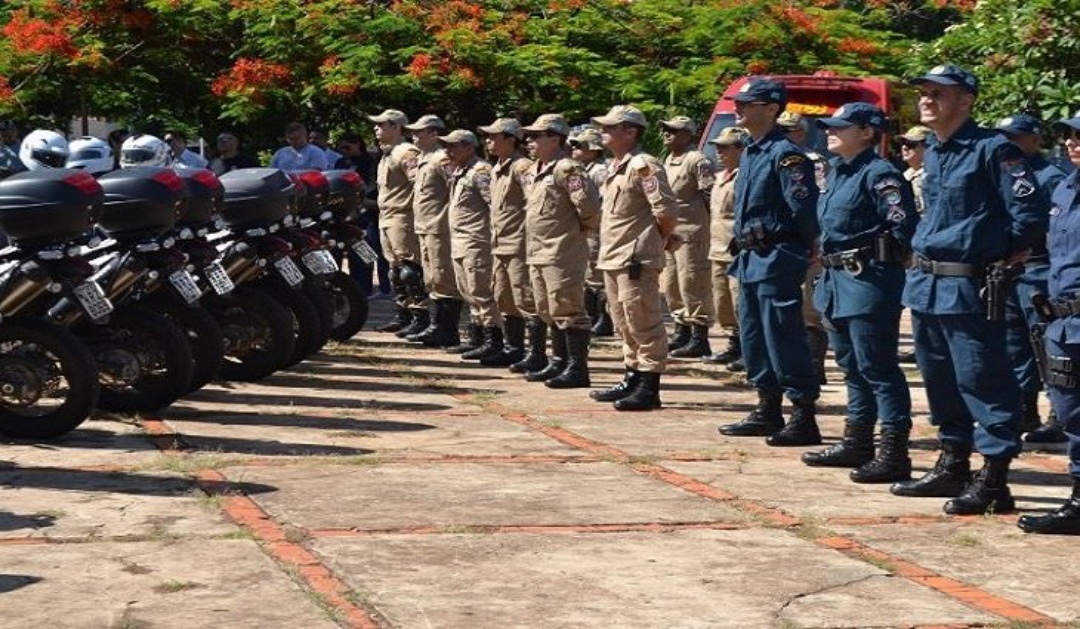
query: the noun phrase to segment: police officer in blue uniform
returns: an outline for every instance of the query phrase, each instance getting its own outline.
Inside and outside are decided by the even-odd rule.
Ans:
[[[954,497],[943,506],[946,513],[967,515],[1009,511],[1015,507],[1007,482],[1010,461],[1019,451],[1020,393],[1002,340],[1005,336],[1004,305],[1011,291],[1009,279],[1023,263],[1030,250],[1046,233],[1045,199],[1020,149],[995,131],[981,128],[970,119],[979,84],[974,74],[953,65],[943,65],[911,81],[920,88],[918,104],[921,122],[933,130],[925,155],[924,211],[912,242],[914,254],[903,296],[903,304],[911,309],[917,363],[923,376],[933,424],[938,427],[942,449],[934,468],[918,480],[894,483],[892,493],[903,496]],[[984,458],[984,466],[972,481],[969,460],[973,446]]]
[[[1042,516],[1023,515],[1018,522],[1019,528],[1031,533],[1080,535],[1080,170],[1075,170],[1053,192],[1048,243],[1050,265],[1047,301],[1039,300],[1039,311],[1050,321],[1047,325],[1045,343],[1048,364],[1047,387],[1051,403],[1069,439],[1069,473],[1073,480],[1072,496],[1057,510]],[[1075,116],[1062,121],[1057,126],[1064,136],[1069,158],[1074,165],[1080,167],[1080,111]]]
[[[1021,432],[1026,434],[1024,440],[1032,444],[1064,443],[1067,439],[1052,412],[1045,426],[1041,425],[1038,409],[1038,396],[1043,387],[1032,343],[1042,343],[1040,323],[1031,300],[1032,293],[1046,294],[1049,263],[1045,242],[1036,242],[1024,266],[1024,272],[1017,278],[1014,290],[1006,306],[1007,346],[1013,369],[1020,386],[1022,406]],[[1047,203],[1044,209],[1048,214],[1050,208],[1050,196],[1067,174],[1042,155],[1042,125],[1039,119],[1029,114],[1019,113],[1001,119],[996,127],[1011,142],[1017,145],[1026,156],[1028,166],[1032,171],[1040,188],[1045,192]]]
[[[901,296],[905,281],[904,256],[918,220],[911,188],[896,167],[875,152],[887,124],[882,110],[867,103],[847,103],[831,115],[816,122],[826,132],[829,151],[834,154],[826,184],[818,203],[818,220],[821,228],[820,259],[824,271],[815,289],[814,301],[847,384],[848,410],[842,442],[819,452],[807,452],[802,459],[809,466],[852,467],[851,480],[863,483],[889,482],[910,479],[911,463],[908,454],[908,439],[911,427],[911,400],[909,387],[898,361]],[[882,424],[882,448],[875,458],[874,427],[879,416]]]
[[[786,90],[778,80],[752,76],[735,96],[736,123],[749,131],[752,140],[742,152],[739,178],[736,184],[733,253],[729,273],[741,286],[738,308],[740,339],[749,380],[758,391],[758,405],[744,420],[719,427],[720,433],[730,436],[767,436],[766,442],[773,446],[802,446],[822,443],[815,417],[815,404],[820,392],[818,375],[813,367],[802,315],[802,285],[818,235],[816,211],[818,192],[812,162],[800,148],[788,140],[776,120],[786,107]],[[780,406],[785,392],[795,407],[790,419],[785,426]]]

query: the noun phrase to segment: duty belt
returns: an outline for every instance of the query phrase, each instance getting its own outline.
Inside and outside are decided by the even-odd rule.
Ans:
[[[1036,305],[1036,310],[1045,316],[1050,315],[1046,318],[1055,319],[1073,316],[1080,316],[1080,295],[1069,299],[1062,298],[1052,299],[1048,299]]]
[[[841,251],[820,256],[820,261],[823,268],[840,268],[852,275],[859,275],[864,269],[865,263],[871,259],[873,250],[874,249],[869,246]]]
[[[983,269],[973,264],[951,262],[935,261],[924,257],[916,253],[913,257],[912,268],[916,268],[926,273],[937,276],[954,277],[962,277],[981,278],[984,274]]]
[[[1080,379],[1074,370],[1076,366],[1070,357],[1051,356],[1047,356],[1048,375],[1046,384],[1060,388],[1071,389],[1077,389],[1080,384]]]
[[[769,232],[760,237],[752,235],[740,237],[736,237],[732,240],[738,251],[745,250],[752,250],[760,252],[766,252],[776,245],[784,243],[801,243],[802,239],[796,234],[792,232]]]

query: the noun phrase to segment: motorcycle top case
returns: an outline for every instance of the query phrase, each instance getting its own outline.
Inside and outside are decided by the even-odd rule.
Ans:
[[[212,223],[220,213],[223,206],[224,188],[220,181],[212,171],[205,169],[180,169],[176,171],[184,181],[187,188],[187,202],[181,211],[178,222],[178,226],[197,228]]]
[[[282,219],[292,211],[297,187],[289,176],[279,169],[267,168],[249,168],[235,170],[224,174],[219,178],[224,188],[224,203],[221,217],[225,224],[233,228],[245,228],[266,226]]]
[[[12,242],[21,247],[43,246],[60,243],[79,237],[101,216],[102,188],[90,174],[82,170],[60,169],[21,172],[0,181],[0,231],[5,232]]]
[[[298,191],[296,202],[299,216],[305,218],[317,218],[325,209],[330,189],[329,182],[322,172],[311,170],[305,171],[292,171],[288,173],[298,185]]]
[[[345,219],[352,217],[357,210],[364,195],[364,182],[358,173],[352,170],[332,170],[322,172],[329,184],[329,196],[327,204],[327,209],[331,210],[338,219]]]
[[[186,199],[187,191],[183,181],[174,169],[160,167],[140,167],[113,171],[101,176],[98,180],[105,192],[105,201],[102,215],[99,221],[100,227],[113,238],[122,239],[140,238],[159,235],[174,228]]]

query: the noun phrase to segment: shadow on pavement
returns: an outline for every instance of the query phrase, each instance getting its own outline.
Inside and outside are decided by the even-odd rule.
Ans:
[[[271,440],[245,439],[209,436],[199,436],[184,434],[183,439],[188,446],[184,452],[202,451],[218,454],[245,454],[267,456],[360,456],[374,454],[374,450],[344,446],[282,442]]]
[[[27,586],[43,581],[42,577],[26,575],[22,575],[0,574],[0,594],[9,593]]]
[[[368,401],[345,398],[306,396],[267,393],[239,393],[232,391],[208,390],[204,389],[188,396],[191,401],[248,406],[275,406],[280,408],[299,407],[313,407],[416,412],[427,411],[440,411],[454,408],[449,405],[417,402]]]
[[[22,515],[0,510],[0,532],[24,529],[41,529],[55,525],[56,516],[45,514],[32,514]]]
[[[130,452],[156,451],[156,447],[145,439],[143,435],[136,433],[124,434],[101,429],[80,427],[73,431],[62,436],[45,442],[29,440],[4,438],[3,443],[17,445],[29,446],[35,449],[60,452],[65,448],[75,448],[91,450],[96,449],[115,449]],[[8,466],[8,462],[0,461],[0,470]],[[108,422],[109,418],[98,418]]]
[[[262,383],[266,385],[278,387],[290,387],[314,389],[351,391],[358,392],[401,393],[409,394],[424,393],[439,394],[440,390],[418,383],[414,384],[398,382],[386,382],[331,380],[315,376],[296,374],[277,374]],[[448,375],[447,378],[456,378],[456,375]]]
[[[430,430],[438,427],[429,424],[372,419],[333,418],[299,415],[280,415],[272,414],[175,409],[180,412],[170,412],[168,419],[183,421],[229,425],[257,425],[279,427],[288,427],[375,432],[409,432]]]
[[[61,490],[85,492],[89,491],[154,496],[186,496],[198,487],[196,481],[188,478],[124,472],[42,467],[34,467],[0,471],[0,486],[14,489],[27,488]],[[220,484],[226,490],[248,494],[259,494],[277,491],[276,487],[259,483],[243,482],[230,482]]]

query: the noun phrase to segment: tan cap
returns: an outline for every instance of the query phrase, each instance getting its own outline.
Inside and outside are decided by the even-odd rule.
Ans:
[[[556,114],[544,114],[539,117],[530,125],[523,128],[523,132],[530,133],[549,131],[557,133],[563,136],[569,136],[570,132],[570,127],[562,115]]]
[[[642,127],[647,127],[647,122],[645,116],[638,108],[628,105],[618,105],[613,107],[606,115],[592,118],[593,123],[602,126],[611,126],[623,123],[627,123]]]
[[[925,142],[933,133],[932,129],[922,125],[917,125],[910,128],[903,134],[899,136],[902,139],[912,142]]]
[[[803,116],[800,114],[788,111],[784,111],[780,115],[777,120],[778,125],[788,129],[792,129],[799,127],[806,129],[807,125],[804,120]]]
[[[446,126],[442,119],[435,115],[429,114],[421,117],[415,123],[404,125],[404,128],[413,131],[419,131],[431,128],[446,130]]]
[[[728,127],[721,130],[717,137],[708,142],[720,146],[729,146],[737,144],[747,145],[750,140],[750,134],[746,129],[739,127]]]
[[[403,126],[407,125],[409,122],[408,117],[402,112],[398,110],[388,109],[377,115],[368,115],[369,120],[377,124],[381,123],[390,122]]]
[[[475,134],[470,131],[459,129],[455,129],[448,134],[438,137],[441,141],[447,144],[469,143],[474,146],[478,146],[478,140]]]
[[[592,128],[587,128],[582,130],[577,134],[570,137],[571,143],[578,143],[583,145],[588,150],[603,151],[602,136],[599,130]]]
[[[698,128],[696,123],[691,118],[684,116],[677,116],[669,120],[661,121],[660,123],[660,127],[678,131],[683,130],[688,131],[695,134]]]
[[[519,139],[523,139],[523,132],[522,127],[519,121],[513,118],[499,118],[489,125],[478,127],[479,131],[484,134],[490,135],[499,134],[506,134],[511,135]]]

